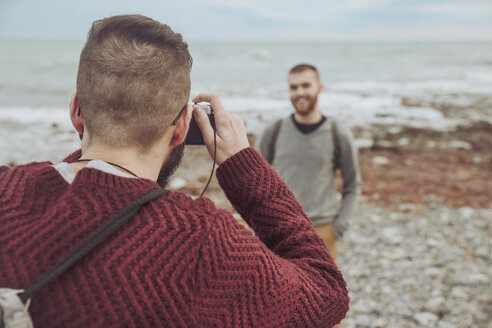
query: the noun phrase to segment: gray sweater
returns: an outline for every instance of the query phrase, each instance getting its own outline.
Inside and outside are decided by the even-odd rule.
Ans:
[[[327,119],[322,125],[312,132],[305,134],[298,130],[291,117],[283,119],[275,144],[274,154],[271,164],[290,187],[315,226],[333,222],[336,235],[340,238],[349,227],[349,218],[355,208],[360,191],[361,181],[358,163],[358,152],[354,144],[353,136],[350,130],[344,125],[337,123],[340,154],[339,160],[343,182],[343,186],[341,207],[339,208],[335,189],[334,147],[331,119]],[[271,158],[270,145],[274,136],[275,124],[271,124],[264,132],[257,147],[266,159]]]

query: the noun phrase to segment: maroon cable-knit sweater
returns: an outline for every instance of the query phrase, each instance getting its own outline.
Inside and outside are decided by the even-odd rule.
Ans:
[[[218,181],[232,204],[254,230],[254,235],[237,222],[228,211],[218,209],[206,198],[193,199],[180,192],[171,192],[148,204],[118,231],[68,271],[33,297],[30,309],[35,327],[330,327],[340,321],[348,310],[348,293],[343,278],[298,202],[286,185],[254,149],[248,148],[230,158],[217,169]],[[158,186],[150,180],[125,178],[89,168],[80,170],[72,184],[67,183],[48,161],[18,166],[14,168],[0,167],[0,287],[25,289],[110,217],[126,205]]]

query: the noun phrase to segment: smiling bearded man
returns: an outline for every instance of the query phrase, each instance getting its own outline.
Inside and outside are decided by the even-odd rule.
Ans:
[[[288,77],[290,99],[295,110],[289,117],[280,120],[267,127],[260,140],[258,148],[267,161],[274,167],[291,188],[323,239],[331,255],[335,258],[337,254],[336,242],[348,228],[350,217],[356,205],[360,190],[361,181],[358,164],[358,156],[351,131],[346,127],[333,119],[323,116],[319,109],[318,98],[323,88],[317,69],[313,65],[301,64],[291,68]],[[342,200],[340,210],[336,196],[335,183],[335,173],[339,167],[343,180]]]

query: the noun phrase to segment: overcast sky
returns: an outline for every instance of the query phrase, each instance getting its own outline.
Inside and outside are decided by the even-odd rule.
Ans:
[[[0,0],[0,38],[45,39],[84,39],[92,21],[111,15],[131,13],[139,13],[153,18],[169,25],[189,40],[234,40],[238,39],[263,40],[492,40],[492,0],[302,0],[117,0]]]

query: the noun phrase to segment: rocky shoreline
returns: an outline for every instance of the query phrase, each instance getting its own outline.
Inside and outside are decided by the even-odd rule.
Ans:
[[[453,207],[470,206],[476,208],[492,208],[492,185],[490,181],[492,177],[492,124],[484,122],[480,122],[469,126],[458,126],[455,130],[447,131],[440,131],[392,126],[382,126],[374,127],[369,131],[356,131],[355,134],[372,136],[373,143],[370,147],[361,149],[361,162],[363,178],[363,193],[367,201],[382,206],[390,206],[406,203],[424,205],[428,199],[435,199]]]
[[[468,126],[459,126],[454,130],[440,131],[388,125],[371,126],[364,129],[355,127],[354,135],[359,144],[360,162],[363,182],[361,202],[387,208],[395,208],[402,204],[421,205],[414,210],[421,211],[429,200],[445,206],[455,207],[492,208],[492,134],[492,124],[485,122],[479,122]],[[182,164],[176,173],[170,189],[181,190],[193,196],[199,195],[208,179],[212,166],[212,161],[204,147],[196,146],[187,146]],[[206,195],[218,202],[220,206],[229,207],[228,203],[221,191],[214,177]],[[256,136],[250,135],[250,143],[254,144]],[[340,177],[336,188],[341,189]]]
[[[453,131],[435,131],[387,125],[353,130],[358,140],[370,139],[370,143],[360,149],[360,159],[363,182],[363,192],[360,206],[351,222],[351,227],[340,244],[339,265],[347,281],[351,297],[351,308],[343,327],[437,327],[441,328],[492,327],[492,254],[492,125],[483,122],[468,126],[462,126]],[[182,164],[170,186],[193,196],[199,196],[208,179],[213,164],[204,147],[187,147]],[[214,178],[205,194],[219,206],[234,212]],[[338,179],[338,189],[342,185]]]

